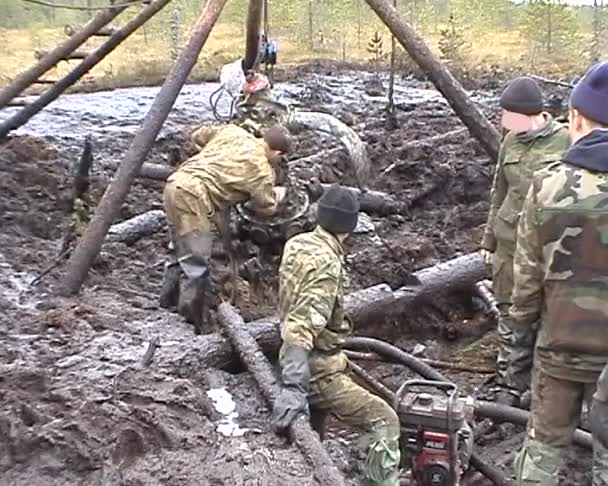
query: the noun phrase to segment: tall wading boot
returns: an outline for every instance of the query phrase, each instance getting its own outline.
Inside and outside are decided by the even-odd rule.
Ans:
[[[205,295],[209,282],[209,269],[208,260],[211,250],[212,239],[210,231],[196,230],[178,238],[176,242],[178,261],[184,276],[182,280],[179,293],[178,312],[189,322],[195,324],[195,333],[200,334],[204,325],[205,303]]]

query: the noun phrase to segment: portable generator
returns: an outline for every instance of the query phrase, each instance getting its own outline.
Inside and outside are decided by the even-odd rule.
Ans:
[[[397,392],[393,406],[397,412],[400,420],[402,433],[401,446],[403,459],[410,467],[413,484],[417,486],[459,486],[461,477],[468,468],[470,458],[473,451],[473,434],[469,422],[473,419],[474,401],[471,397],[460,397],[457,386],[451,383],[419,380],[411,380],[404,383]]]

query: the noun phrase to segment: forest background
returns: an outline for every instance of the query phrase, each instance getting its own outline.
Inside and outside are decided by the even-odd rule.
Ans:
[[[567,2],[558,0],[535,0],[515,2],[510,0],[396,0],[398,10],[435,51],[459,75],[475,76],[483,73],[521,71],[568,79],[580,74],[588,65],[608,55],[608,1]],[[321,59],[344,63],[369,64],[378,71],[389,65],[391,35],[363,0],[269,0],[269,36],[279,42],[279,66],[307,63]],[[81,88],[88,84],[109,87],[156,84],[162,82],[181,46],[186,42],[190,28],[200,12],[202,0],[173,0],[165,9],[130,37],[81,81]],[[22,0],[0,0],[0,85],[6,85],[19,73],[35,62],[35,52],[52,48],[66,38],[65,25],[78,27],[95,15],[93,8],[108,5],[108,0],[47,0],[51,3],[86,8],[81,10],[48,7]],[[247,0],[230,0],[201,55],[191,80],[216,78],[220,66],[243,55]],[[398,67],[403,72],[416,71],[416,66],[398,45]],[[54,80],[69,71],[77,61],[63,62],[46,76]],[[112,25],[120,26],[141,9],[142,5],[134,5],[120,15]],[[84,45],[83,50],[93,50],[104,38],[92,38]]]

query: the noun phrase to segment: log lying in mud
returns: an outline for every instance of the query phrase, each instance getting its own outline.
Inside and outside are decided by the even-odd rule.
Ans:
[[[390,312],[404,312],[408,307],[425,301],[441,292],[445,293],[470,290],[476,282],[485,278],[487,270],[481,256],[474,252],[413,273],[423,284],[417,287],[401,288],[393,292],[388,285],[382,284],[360,290],[346,295],[344,301],[345,311],[357,326],[383,318]],[[224,368],[234,363],[234,358],[229,341],[219,336],[211,335],[200,338],[197,356],[202,366]],[[278,317],[268,317],[248,323],[246,328],[264,352],[269,354],[277,351],[280,345],[279,322]]]
[[[236,309],[227,303],[222,303],[218,309],[218,314],[222,327],[228,336],[230,341],[248,370],[253,376],[269,405],[273,404],[277,395],[278,387],[271,365],[260,350],[256,341],[248,331],[248,325],[246,325]],[[330,486],[346,486],[345,479],[334,464],[321,443],[319,437],[312,429],[308,420],[302,417],[295,420],[290,429],[290,436],[306,457],[314,469],[314,476],[321,485]]]
[[[141,238],[155,233],[164,227],[166,223],[166,216],[164,210],[152,210],[111,226],[105,240],[107,242],[123,242],[129,244],[133,243]]]
[[[481,145],[494,161],[497,157],[499,146],[499,135],[497,131],[469,97],[461,85],[452,75],[447,68],[433,53],[424,41],[407,23],[394,7],[386,0],[365,0],[368,4],[394,35],[406,51],[419,66],[442,94],[473,136],[480,141]]]
[[[228,0],[208,0],[204,5],[202,13],[192,28],[190,40],[179,55],[145,117],[141,126],[133,138],[129,149],[123,158],[118,169],[98,205],[94,216],[71,256],[59,291],[64,295],[74,295],[80,290],[96,257],[100,250],[112,222],[118,213],[141,166],[172,108],[177,97],[195,64],[202,49]],[[150,17],[154,14],[149,10],[153,7],[159,10],[170,0],[154,0],[140,12],[139,17],[147,10]],[[119,34],[115,33],[104,45]],[[0,138],[2,135],[2,125],[0,125]]]
[[[367,213],[385,216],[392,214],[400,213],[406,210],[409,206],[408,201],[399,201],[389,194],[379,191],[369,190],[365,191],[352,187],[347,188],[356,195],[360,203],[360,210]],[[325,192],[332,184],[320,184]]]

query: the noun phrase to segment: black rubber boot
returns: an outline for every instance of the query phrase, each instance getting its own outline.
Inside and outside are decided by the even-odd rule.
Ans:
[[[159,304],[162,308],[169,309],[177,306],[179,298],[180,286],[181,269],[175,256],[171,261],[165,264],[165,268],[159,299]]]

